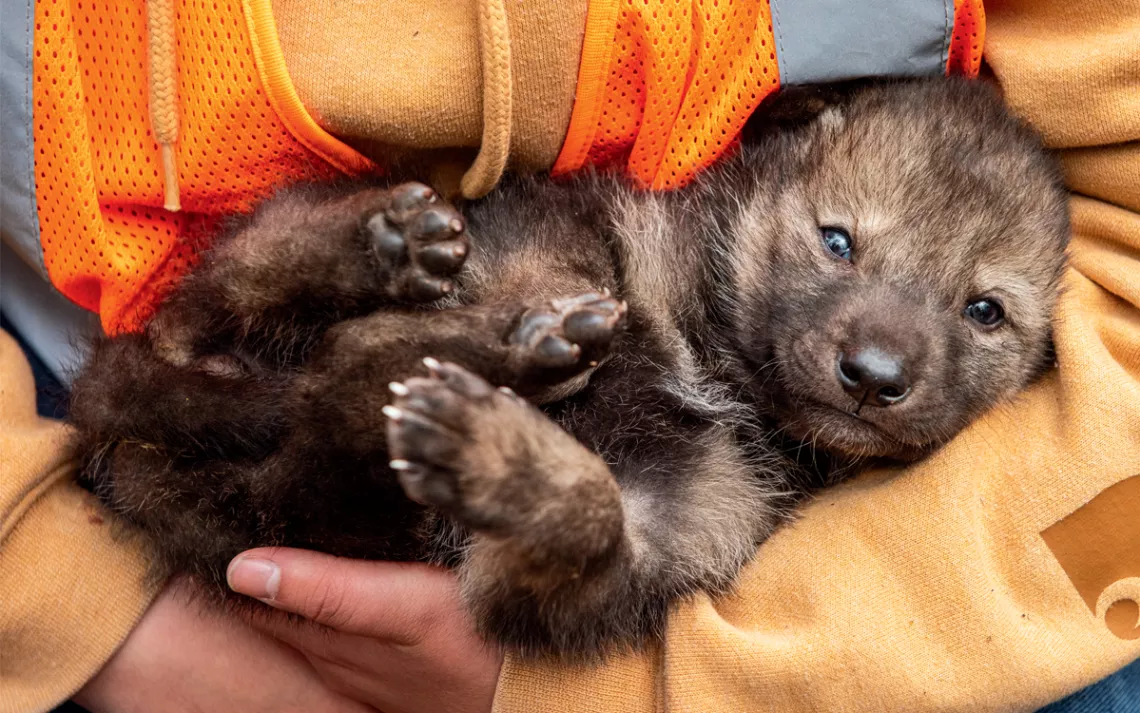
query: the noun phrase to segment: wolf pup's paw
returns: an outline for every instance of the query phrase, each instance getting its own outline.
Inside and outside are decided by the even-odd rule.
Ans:
[[[431,374],[391,385],[394,403],[384,408],[388,419],[388,441],[391,464],[410,499],[439,508],[473,531],[518,536],[527,542],[538,538],[536,518],[552,521],[582,522],[604,516],[620,532],[620,495],[615,482],[602,462],[544,415],[508,389],[497,389],[459,366],[425,360]]]
[[[451,292],[454,286],[449,278],[460,272],[470,248],[463,218],[454,208],[442,202],[432,189],[420,183],[404,183],[390,189],[388,205],[367,219],[364,228],[374,254],[389,273],[387,291],[392,298],[417,302],[431,302]]]
[[[595,366],[606,356],[615,337],[624,330],[627,307],[625,302],[614,299],[608,291],[586,293],[562,299],[557,299],[529,309],[523,314],[517,327],[508,339],[519,371],[548,370],[556,372],[579,371]]]
[[[507,432],[522,430],[533,419],[526,404],[507,390],[497,390],[481,378],[453,364],[426,359],[430,374],[428,378],[416,377],[390,385],[394,402],[384,410],[388,418],[388,441],[391,464],[408,496],[418,502],[439,508],[475,529],[499,530],[509,526],[511,504],[504,501],[500,492],[514,467],[503,451],[504,441],[497,438],[490,441],[480,439],[481,424],[500,424],[499,434],[511,440]]]

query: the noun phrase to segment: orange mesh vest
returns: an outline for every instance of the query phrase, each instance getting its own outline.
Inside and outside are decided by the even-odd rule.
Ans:
[[[148,110],[147,21],[144,3],[79,0],[40,0],[35,4],[34,131],[37,206],[45,266],[56,289],[81,306],[98,312],[108,333],[139,328],[166,287],[186,270],[199,246],[215,230],[219,217],[245,210],[281,184],[368,172],[375,166],[315,125],[293,93],[284,69],[268,1],[226,2],[190,0],[176,4],[180,132],[176,146],[182,212],[164,211],[160,153],[151,130]]]
[[[576,98],[566,141],[553,169],[554,174],[571,172],[588,165],[623,168],[648,188],[661,189],[678,188],[725,153],[757,105],[781,84],[772,11],[767,0],[593,0],[590,5]],[[980,66],[984,34],[984,13],[981,0],[955,0],[953,17],[947,24],[944,72],[976,77]]]
[[[98,3],[91,0],[40,0],[35,4],[34,131],[37,208],[45,267],[54,285],[69,299],[99,314],[107,332],[139,329],[170,285],[183,274],[224,216],[245,210],[283,184],[374,172],[378,167],[318,127],[298,100],[285,69],[268,0],[233,3],[186,0],[173,3],[172,42],[178,61],[170,80],[178,92],[179,129],[174,151],[182,211],[165,211],[162,157],[150,120],[148,68],[146,8],[141,2]],[[591,0],[573,113],[565,144],[552,171],[563,174],[589,165],[626,170],[648,188],[665,189],[681,186],[728,150],[750,113],[780,84],[779,41],[785,33],[767,0]],[[984,19],[980,0],[955,0],[954,18],[947,17],[944,71],[976,76],[980,60]]]

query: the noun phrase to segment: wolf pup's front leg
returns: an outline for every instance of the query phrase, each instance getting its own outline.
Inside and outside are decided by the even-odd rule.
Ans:
[[[608,571],[611,560],[622,556],[623,522],[620,490],[607,465],[534,407],[503,387],[499,389],[454,364],[436,364],[429,361],[432,375],[392,385],[397,398],[385,411],[389,417],[389,446],[393,466],[410,498],[444,511],[475,535],[460,571],[469,603],[487,635],[502,642],[534,650],[563,648],[550,638],[576,635],[554,629],[564,622],[532,622],[545,630],[518,632],[498,630],[495,611],[512,606],[512,597],[557,597],[590,619],[600,615],[592,607],[605,604],[618,592],[606,591],[607,582],[593,582],[595,570]]]
[[[147,330],[158,354],[171,364],[187,367],[207,354],[235,352],[287,363],[299,361],[329,325],[388,304],[428,303],[452,291],[452,279],[464,265],[470,248],[462,216],[424,184],[408,183],[389,188],[300,187],[283,192],[261,206],[244,227],[220,239],[199,268],[188,276],[155,317]]]
[[[566,660],[594,660],[619,650],[639,647],[662,636],[670,604],[696,591],[723,592],[776,522],[774,480],[756,476],[753,466],[731,446],[731,436],[714,425],[672,431],[665,442],[650,447],[668,457],[639,459],[615,474],[605,461],[531,405],[453,364],[431,364],[432,375],[393,385],[394,403],[387,407],[389,452],[407,495],[442,510],[473,534],[460,568],[465,597],[485,635],[527,656],[553,656]],[[670,469],[682,468],[687,478],[670,478]]]

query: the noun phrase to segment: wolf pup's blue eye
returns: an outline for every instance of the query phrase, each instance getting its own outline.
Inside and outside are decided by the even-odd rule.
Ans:
[[[851,263],[853,257],[852,253],[853,249],[852,241],[848,233],[842,229],[829,227],[825,227],[821,229],[821,234],[824,245],[834,255]]]
[[[990,299],[979,299],[968,304],[965,310],[966,316],[980,324],[989,327],[996,326],[1004,320],[1004,311],[1000,302]]]

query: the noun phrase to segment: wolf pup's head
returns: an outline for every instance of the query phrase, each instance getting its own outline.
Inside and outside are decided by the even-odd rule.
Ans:
[[[1066,194],[1059,169],[1031,130],[1010,114],[995,91],[983,83],[942,79],[871,85],[825,107],[800,124],[781,126],[743,149],[742,162],[760,172],[759,187],[734,221],[733,320],[738,346],[758,370],[754,386],[773,402],[782,426],[795,437],[848,456],[916,457],[947,441],[980,413],[1020,390],[1051,361],[1051,318],[1057,301],[1069,232]]]

